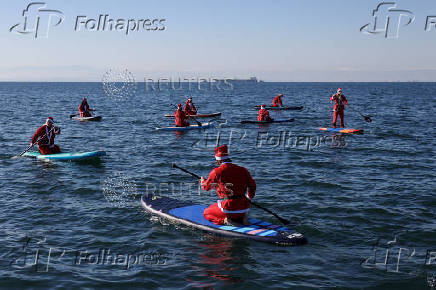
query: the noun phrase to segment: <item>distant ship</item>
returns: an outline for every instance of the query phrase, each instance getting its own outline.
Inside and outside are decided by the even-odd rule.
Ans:
[[[234,83],[254,83],[263,82],[262,80],[258,80],[257,77],[251,77],[248,79],[234,79],[226,78],[228,79],[218,80],[220,81],[224,81]]]

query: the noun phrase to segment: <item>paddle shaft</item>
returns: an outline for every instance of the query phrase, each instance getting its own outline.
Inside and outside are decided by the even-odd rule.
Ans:
[[[268,209],[250,200],[249,200],[251,204],[258,208],[263,210],[269,213],[275,217],[281,222],[285,225],[289,224],[290,222],[287,220],[279,216],[275,213]],[[172,167],[177,168],[186,173],[198,179],[202,179],[201,178],[200,176],[185,169],[180,167],[175,164],[172,164]]]
[[[19,154],[19,156],[21,156],[28,151],[43,138],[48,135],[47,134],[46,132],[46,134],[45,134],[37,139],[36,142],[32,143],[33,144],[29,146],[26,150]],[[55,127],[53,124],[53,127],[48,133],[51,133],[54,129]]]
[[[195,121],[200,128],[202,125],[202,123],[198,121],[198,120],[193,117],[191,116],[193,115],[187,115],[187,116]],[[175,107],[177,108],[179,107],[173,104],[170,104],[170,105]]]

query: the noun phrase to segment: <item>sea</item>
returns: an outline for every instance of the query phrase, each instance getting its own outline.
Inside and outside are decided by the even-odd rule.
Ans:
[[[101,83],[24,83],[20,82],[0,83],[0,181],[0,287],[6,289],[129,289],[134,288],[161,289],[434,289],[436,285],[436,196],[435,167],[436,83],[235,83],[218,86],[201,83],[159,86],[143,83],[108,81]],[[151,215],[144,210],[140,201],[142,194],[153,194],[208,205],[217,201],[216,193],[203,191],[191,176],[172,167],[173,163],[205,177],[215,168],[214,147],[228,144],[233,162],[248,169],[258,185],[254,201],[292,222],[290,227],[309,239],[305,246],[284,247],[252,240],[213,235]],[[106,151],[107,155],[99,160],[79,162],[44,161],[16,156],[28,148],[32,136],[50,115],[62,132],[55,139],[63,152]],[[174,125],[174,119],[163,116],[174,112],[175,105],[184,102],[191,95],[200,113],[223,112],[214,122],[214,128],[181,132],[155,130]],[[349,103],[345,110],[345,127],[365,130],[361,134],[345,134],[320,131],[319,127],[331,127],[333,103],[329,99],[340,86]],[[278,93],[284,93],[283,103],[289,106],[303,106],[303,110],[269,111],[274,119],[295,118],[294,122],[264,125],[239,123],[257,118],[256,105],[269,104]],[[69,117],[77,113],[82,98],[86,96],[95,116],[102,116],[101,122],[80,122]],[[252,207],[249,216],[280,225],[275,217],[264,211]],[[369,116],[373,122],[366,122],[363,116]]]

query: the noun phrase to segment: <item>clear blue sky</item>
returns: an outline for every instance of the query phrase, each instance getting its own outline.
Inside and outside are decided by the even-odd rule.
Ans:
[[[21,13],[30,2],[19,0],[3,0],[0,12],[0,32],[1,42],[0,81],[100,81],[103,73],[109,69],[129,69],[138,81],[148,78],[169,77],[248,77],[253,75],[268,81],[384,81],[409,80],[436,81],[436,28],[429,32],[424,31],[427,15],[436,15],[436,0],[420,0],[396,1],[398,9],[406,9],[412,11],[416,18],[412,24],[401,28],[398,39],[386,39],[381,35],[367,35],[359,32],[360,27],[372,21],[372,11],[382,1],[364,0],[219,0],[135,0],[111,1],[103,0],[45,1],[47,8],[62,11],[65,17],[63,23],[50,29],[48,37],[35,39],[30,35],[21,35],[9,32],[10,27],[23,21]],[[166,30],[157,32],[145,31],[135,31],[126,36],[121,32],[74,31],[76,16],[83,15],[95,19],[101,14],[108,14],[114,19],[166,18]]]

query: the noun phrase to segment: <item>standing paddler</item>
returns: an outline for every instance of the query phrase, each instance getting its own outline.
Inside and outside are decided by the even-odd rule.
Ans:
[[[80,116],[81,118],[88,117],[92,117],[90,111],[93,111],[93,109],[91,109],[87,101],[87,98],[84,97],[82,100],[81,104],[79,106],[79,110]]]
[[[339,116],[340,118],[340,127],[342,128],[346,127],[344,125],[344,109],[345,105],[348,105],[348,102],[346,98],[342,93],[342,89],[338,87],[337,92],[337,93],[331,96],[330,101],[334,101],[336,103],[335,104],[333,108],[333,122],[332,124],[333,128],[336,128],[337,117]]]
[[[261,108],[258,113],[258,116],[257,120],[260,121],[273,121],[273,120],[270,116],[265,104],[263,104],[262,103]]]
[[[281,93],[279,94],[273,99],[273,103],[272,106],[274,107],[278,107],[283,106],[282,99],[283,96],[285,96]]]
[[[33,136],[30,144],[32,147],[34,143],[37,142],[39,152],[44,155],[49,154],[56,154],[61,152],[59,146],[54,144],[55,135],[60,134],[60,128],[53,125],[54,121],[53,117],[48,117],[45,124],[39,128]]]
[[[192,97],[189,97],[186,102],[185,105],[184,110],[185,114],[189,116],[190,115],[197,115],[197,110],[192,100]]]
[[[175,113],[175,123],[176,127],[185,127],[190,126],[190,124],[187,120],[187,117],[185,113],[182,109],[182,105],[180,104],[178,104]]]
[[[256,184],[246,168],[233,164],[228,152],[227,145],[223,145],[214,149],[216,162],[219,166],[211,171],[207,180],[201,177],[200,181],[203,189],[208,191],[214,186],[220,200],[210,206],[204,210],[204,217],[208,220],[218,225],[225,224],[232,224],[243,223],[245,226],[249,224],[247,216],[250,206],[250,200],[255,197]]]

